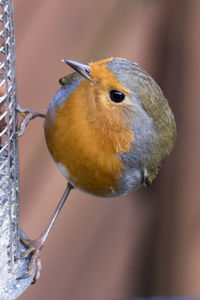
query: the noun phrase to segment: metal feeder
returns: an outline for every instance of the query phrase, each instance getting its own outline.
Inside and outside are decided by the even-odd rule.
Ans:
[[[12,0],[0,0],[0,300],[9,300],[18,298],[30,284],[33,277],[24,278],[19,280],[18,278],[26,274],[28,269],[29,259],[24,259],[20,258],[25,249],[24,245],[19,240],[19,169],[17,131],[17,117],[15,108],[17,103],[16,94],[16,74],[15,51],[15,41]]]

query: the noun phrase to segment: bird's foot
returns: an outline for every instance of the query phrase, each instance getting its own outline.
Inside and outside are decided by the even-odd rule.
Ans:
[[[17,104],[16,109],[19,114],[20,114],[23,119],[19,125],[17,136],[21,136],[23,135],[26,128],[30,121],[31,120],[37,117],[40,117],[45,118],[45,114],[40,113],[36,111],[30,109],[26,109],[22,108],[19,104]]]
[[[34,274],[33,280],[32,283],[33,284],[39,279],[40,275],[41,267],[41,263],[40,252],[43,246],[43,244],[39,237],[37,240],[30,240],[26,238],[24,238],[21,234],[20,239],[24,245],[28,248],[22,256],[21,258],[25,258],[29,256],[30,254],[32,255],[30,260],[28,272],[23,276],[19,277],[18,279],[26,278],[31,276]]]

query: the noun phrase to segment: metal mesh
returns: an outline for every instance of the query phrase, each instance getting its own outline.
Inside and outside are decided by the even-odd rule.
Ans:
[[[19,246],[18,239],[19,226],[18,213],[18,194],[19,184],[18,180],[19,176],[18,165],[18,153],[16,132],[17,128],[17,121],[15,109],[16,103],[16,88],[15,45],[12,3],[10,0],[0,0],[0,249],[1,253],[0,258],[0,271],[5,265],[12,271],[14,261],[18,256]]]
[[[30,260],[30,257],[25,259],[21,257],[25,250],[25,246],[19,242],[19,173],[18,156],[17,133],[17,116],[15,108],[17,104],[16,95],[16,75],[15,52],[15,42],[13,18],[13,9],[11,0],[0,0],[0,300],[13,300],[20,296],[32,281],[34,274],[28,278],[24,277],[27,273]]]

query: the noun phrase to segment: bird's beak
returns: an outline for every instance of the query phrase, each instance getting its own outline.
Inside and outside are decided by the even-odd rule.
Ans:
[[[85,65],[83,64],[72,60],[62,59],[62,61],[69,65],[69,66],[81,75],[85,77],[87,79],[91,81],[93,81],[91,77],[90,76],[90,67],[87,65]]]

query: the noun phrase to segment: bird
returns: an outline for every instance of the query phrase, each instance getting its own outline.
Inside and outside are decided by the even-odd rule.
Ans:
[[[133,189],[137,189],[143,186],[149,186],[156,177],[163,162],[173,149],[177,135],[175,117],[161,89],[151,76],[136,63],[124,58],[116,57],[109,57],[86,65],[73,60],[63,59],[66,64],[74,70],[74,72],[61,78],[59,82],[61,86],[51,101],[44,117],[44,130],[47,147],[56,164],[69,183],[49,223],[39,239],[27,243],[29,247],[25,256],[33,252],[34,262],[39,260],[39,253],[54,222],[71,190],[75,188],[94,196],[107,198],[119,196],[127,193]],[[32,272],[33,266],[32,262],[28,276]],[[40,276],[35,275],[35,280]]]
[[[88,66],[69,60],[64,61],[77,72],[60,79],[61,88],[51,101],[47,113],[44,126],[47,146],[55,162],[63,174],[73,186],[92,195],[106,197],[115,197],[126,193],[130,190],[145,185],[149,185],[157,175],[160,166],[173,147],[176,134],[176,129],[174,116],[160,88],[150,76],[136,64],[126,59],[118,58],[110,58],[92,63]]]

